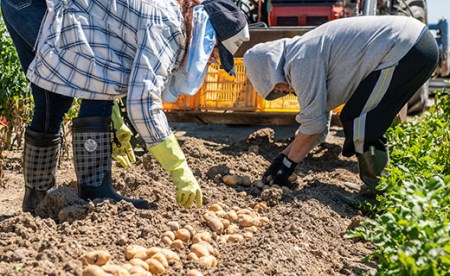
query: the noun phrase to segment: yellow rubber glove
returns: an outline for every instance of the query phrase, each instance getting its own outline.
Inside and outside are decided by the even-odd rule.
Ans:
[[[115,137],[120,144],[120,147],[114,140],[114,136],[113,134],[112,149],[112,157],[117,161],[125,168],[129,168],[136,160],[134,153],[133,148],[130,143],[130,141],[132,134],[131,130],[126,126],[121,115],[120,110],[118,103],[119,100],[115,100],[114,102],[112,114],[112,122],[115,133]]]
[[[184,154],[174,134],[171,134],[166,140],[148,149],[165,170],[171,173],[173,183],[176,187],[176,200],[185,208],[189,208],[195,201],[197,208],[201,208],[203,204],[202,201],[202,194],[201,189],[192,172],[188,165]]]

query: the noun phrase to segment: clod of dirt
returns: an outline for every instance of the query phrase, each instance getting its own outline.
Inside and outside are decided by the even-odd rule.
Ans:
[[[266,202],[268,206],[274,206],[278,204],[281,200],[282,198],[283,192],[281,189],[273,188],[267,188],[269,189],[265,189],[261,194],[261,199]]]
[[[74,189],[66,187],[62,187],[48,193],[44,199],[40,203],[37,207],[35,211],[37,216],[44,218],[51,218],[55,220],[59,219],[58,215],[64,208],[75,205],[79,205],[83,206],[87,203],[78,196]],[[69,213],[75,215],[75,212],[67,210],[66,209],[67,215],[63,214],[61,217],[65,219],[69,218]]]
[[[353,218],[352,219],[350,223],[347,228],[347,231],[353,230],[361,225],[361,223],[364,219],[364,218],[360,216],[357,216]]]
[[[87,213],[88,209],[86,206],[82,205],[73,205],[65,208],[61,210],[58,214],[58,219],[60,223],[67,222],[72,222],[76,220],[84,219]]]
[[[250,134],[246,139],[250,144],[255,145],[259,145],[270,144],[274,142],[275,133],[273,129],[269,128],[264,128]]]

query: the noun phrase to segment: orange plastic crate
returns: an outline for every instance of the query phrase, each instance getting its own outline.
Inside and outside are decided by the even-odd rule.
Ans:
[[[172,103],[164,102],[163,103],[163,109],[167,111],[174,110],[192,110],[196,108],[197,108],[197,101],[198,99],[197,95],[191,96],[184,95],[180,95],[177,101]]]

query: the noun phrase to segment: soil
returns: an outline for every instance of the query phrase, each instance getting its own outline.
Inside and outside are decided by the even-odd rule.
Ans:
[[[207,268],[187,258],[189,252],[188,243],[184,249],[173,249],[180,257],[180,261],[170,264],[164,275],[186,275],[188,270],[196,268],[205,275],[356,275],[367,274],[374,271],[377,264],[364,260],[374,249],[371,244],[358,240],[347,239],[342,236],[349,229],[355,227],[363,218],[360,212],[334,199],[332,195],[335,191],[350,193],[344,186],[345,182],[359,183],[356,158],[346,158],[341,155],[343,136],[342,129],[333,127],[326,142],[314,149],[296,169],[298,189],[291,191],[274,188],[258,188],[258,181],[272,160],[289,142],[295,130],[291,127],[200,126],[183,124],[173,126],[191,168],[202,187],[204,198],[204,207],[200,209],[193,208],[186,210],[178,206],[175,200],[175,192],[169,176],[149,154],[137,158],[137,163],[130,169],[121,168],[117,163],[113,163],[113,178],[116,190],[125,196],[145,198],[152,202],[150,210],[137,210],[127,202],[86,202],[77,197],[76,190],[76,179],[70,154],[61,159],[57,176],[59,187],[50,193],[38,207],[36,216],[21,212],[21,203],[24,190],[23,174],[21,162],[21,150],[5,152],[3,186],[0,190],[0,275],[81,275],[85,267],[80,259],[83,254],[96,250],[107,250],[111,256],[110,263],[123,264],[127,262],[124,252],[128,245],[134,244],[146,247],[166,247],[161,238],[164,232],[171,229],[176,221],[180,226],[191,225],[195,232],[209,231],[213,237],[212,246],[218,250],[216,268]],[[252,237],[225,242],[220,238],[225,235],[213,232],[206,222],[204,216],[210,206],[218,203],[225,211],[247,209],[261,217],[267,217],[269,222],[255,229]],[[249,177],[251,181],[231,186],[224,183],[222,177],[228,174]],[[240,226],[241,234],[246,231]]]

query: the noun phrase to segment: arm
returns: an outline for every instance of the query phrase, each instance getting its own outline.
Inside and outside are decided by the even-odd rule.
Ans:
[[[305,157],[317,144],[318,140],[321,135],[319,134],[307,135],[299,132],[295,138],[286,149],[281,152],[286,155],[289,159],[296,163],[300,163]]]

